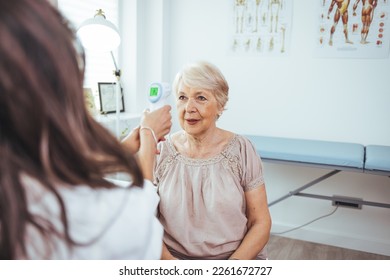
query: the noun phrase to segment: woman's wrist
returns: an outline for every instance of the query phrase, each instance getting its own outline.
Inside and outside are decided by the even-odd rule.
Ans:
[[[140,132],[144,131],[148,131],[152,136],[154,140],[156,145],[158,144],[158,140],[156,135],[153,129],[147,126],[141,126],[140,128]]]

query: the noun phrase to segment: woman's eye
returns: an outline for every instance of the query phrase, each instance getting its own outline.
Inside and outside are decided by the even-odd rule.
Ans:
[[[203,96],[198,96],[198,99],[201,101],[206,101],[207,99]]]
[[[184,100],[185,98],[186,97],[182,95],[177,98],[180,100]]]

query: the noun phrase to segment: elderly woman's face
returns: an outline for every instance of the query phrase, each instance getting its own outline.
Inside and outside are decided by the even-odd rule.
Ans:
[[[210,128],[215,128],[217,117],[221,110],[215,97],[211,91],[201,89],[191,88],[184,85],[181,85],[177,94],[177,101],[176,101],[179,120],[181,127],[188,133],[195,136],[200,135],[205,132]]]

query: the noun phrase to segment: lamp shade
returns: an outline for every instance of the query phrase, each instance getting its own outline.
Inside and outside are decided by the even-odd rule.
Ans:
[[[111,51],[118,47],[121,41],[120,37],[119,32],[115,25],[111,22],[106,19],[103,11],[100,9],[94,17],[86,20],[78,27],[77,34],[83,46],[88,50],[106,52]]]

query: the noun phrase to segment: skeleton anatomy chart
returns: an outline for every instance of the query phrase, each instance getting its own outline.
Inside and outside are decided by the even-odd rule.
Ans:
[[[317,0],[320,7],[318,16],[319,20],[317,33],[316,56],[321,57],[380,58],[384,58],[388,57],[390,40],[389,39],[389,29],[390,25],[389,16],[390,0]]]
[[[233,28],[230,43],[230,48],[232,53],[241,55],[245,54],[258,55],[286,55],[289,49],[289,39],[291,31],[292,13],[292,4],[293,0],[233,0],[233,18],[232,23]]]

